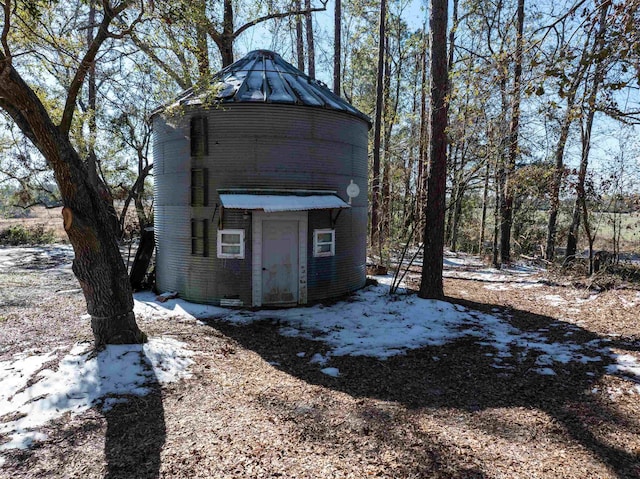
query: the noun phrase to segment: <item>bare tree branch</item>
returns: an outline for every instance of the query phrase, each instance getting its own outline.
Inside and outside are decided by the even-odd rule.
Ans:
[[[10,28],[11,0],[7,0],[2,4],[4,16],[4,23],[2,32],[1,37],[1,42],[3,47],[4,53],[0,60],[3,63],[11,63],[11,54],[10,49],[8,43],[8,36]]]
[[[144,42],[135,35],[131,35],[131,38],[134,44],[142,51],[157,65],[168,75],[184,90],[189,89],[192,85],[189,79],[186,81],[164,61],[156,55],[151,46]]]
[[[112,8],[107,0],[102,0],[104,14],[97,33],[82,59],[74,77],[70,85],[62,117],[59,128],[63,135],[68,135],[70,130],[78,94],[91,67],[94,62],[100,48],[106,39],[113,36],[108,29],[113,20],[128,7],[133,2],[129,0],[124,1],[117,6]]]
[[[258,24],[269,20],[274,19],[284,18],[297,15],[303,15],[321,11],[326,11],[327,7],[327,0],[323,0],[325,1],[321,1],[323,7],[317,7],[286,12],[282,12],[269,14],[258,18],[251,21],[243,25],[236,30],[233,34],[234,39],[248,29]]]

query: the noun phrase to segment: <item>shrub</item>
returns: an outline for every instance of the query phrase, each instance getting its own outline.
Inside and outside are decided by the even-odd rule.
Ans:
[[[9,245],[13,246],[20,245],[48,244],[55,241],[54,233],[50,230],[45,230],[44,225],[39,224],[31,227],[27,227],[22,225],[14,225],[0,231],[0,245]]]

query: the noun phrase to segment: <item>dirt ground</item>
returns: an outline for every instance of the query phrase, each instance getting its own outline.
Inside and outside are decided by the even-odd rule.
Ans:
[[[336,378],[321,374],[318,369],[297,357],[298,351],[325,353],[323,343],[278,335],[278,325],[266,320],[247,326],[236,326],[211,319],[203,323],[140,319],[140,325],[148,334],[170,336],[188,343],[197,354],[192,378],[157,388],[153,394],[118,405],[106,414],[95,408],[81,415],[67,416],[47,428],[48,438],[27,451],[13,450],[0,470],[1,478],[454,478],[640,478],[640,397],[634,385],[608,374],[606,362],[568,363],[555,377],[530,373],[536,357],[524,358],[507,371],[492,368],[483,346],[467,338],[438,347],[425,347],[384,361],[363,357],[336,357],[332,360],[342,373]],[[512,323],[523,331],[548,325],[551,339],[586,342],[607,338],[613,352],[640,357],[640,323],[638,319],[638,291],[625,285],[599,293],[586,289],[582,283],[542,273],[544,284],[536,288],[504,288],[481,279],[446,278],[444,287],[449,300],[478,310],[508,314]],[[0,269],[0,361],[31,348],[42,351],[92,339],[88,321],[81,319],[87,308],[61,252],[60,258]]]

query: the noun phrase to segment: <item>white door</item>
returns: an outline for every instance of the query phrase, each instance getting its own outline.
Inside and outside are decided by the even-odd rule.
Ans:
[[[299,222],[295,220],[263,220],[262,225],[262,305],[294,304],[298,302],[299,294]]]

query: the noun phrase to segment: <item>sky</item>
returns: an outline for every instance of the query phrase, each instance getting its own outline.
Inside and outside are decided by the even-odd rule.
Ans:
[[[627,380],[632,392],[640,395],[640,363],[633,356],[615,354],[607,337],[581,343],[571,339],[580,326],[561,320],[530,331],[523,331],[510,324],[508,314],[498,309],[485,313],[442,301],[420,299],[401,290],[401,295],[388,295],[391,276],[377,276],[378,284],[358,291],[349,300],[331,305],[263,311],[236,310],[190,303],[178,298],[160,302],[152,292],[142,292],[135,295],[135,312],[139,321],[173,320],[197,324],[204,317],[241,325],[263,320],[275,321],[282,336],[303,338],[323,343],[325,353],[303,350],[295,352],[298,361],[306,361],[328,376],[339,377],[341,373],[332,360],[337,357],[366,356],[384,360],[422,347],[444,345],[464,337],[471,338],[484,348],[493,368],[509,371],[522,358],[532,355],[537,358],[530,374],[555,376],[569,363],[605,362],[607,373]],[[152,337],[146,345],[110,346],[95,356],[90,355],[90,343],[62,344],[54,351],[26,351],[0,362],[0,433],[9,440],[0,445],[0,467],[4,460],[2,452],[12,449],[25,449],[46,438],[43,426],[67,413],[80,414],[91,408],[104,412],[130,394],[141,396],[149,393],[151,384],[191,380],[190,366],[201,359],[193,345],[168,337]],[[457,254],[445,257],[445,276],[482,280],[487,289],[535,289],[543,286],[544,276],[539,269],[523,266],[497,270],[486,267],[475,257]],[[50,254],[67,254],[70,263],[73,253],[66,249],[41,247],[37,248],[0,248],[0,264],[5,269]],[[584,298],[578,290],[573,296],[540,295],[540,301],[568,308],[597,300],[597,294]],[[556,327],[564,336],[560,342],[548,338]],[[640,293],[625,307],[640,308]],[[85,314],[79,321],[90,321]]]

